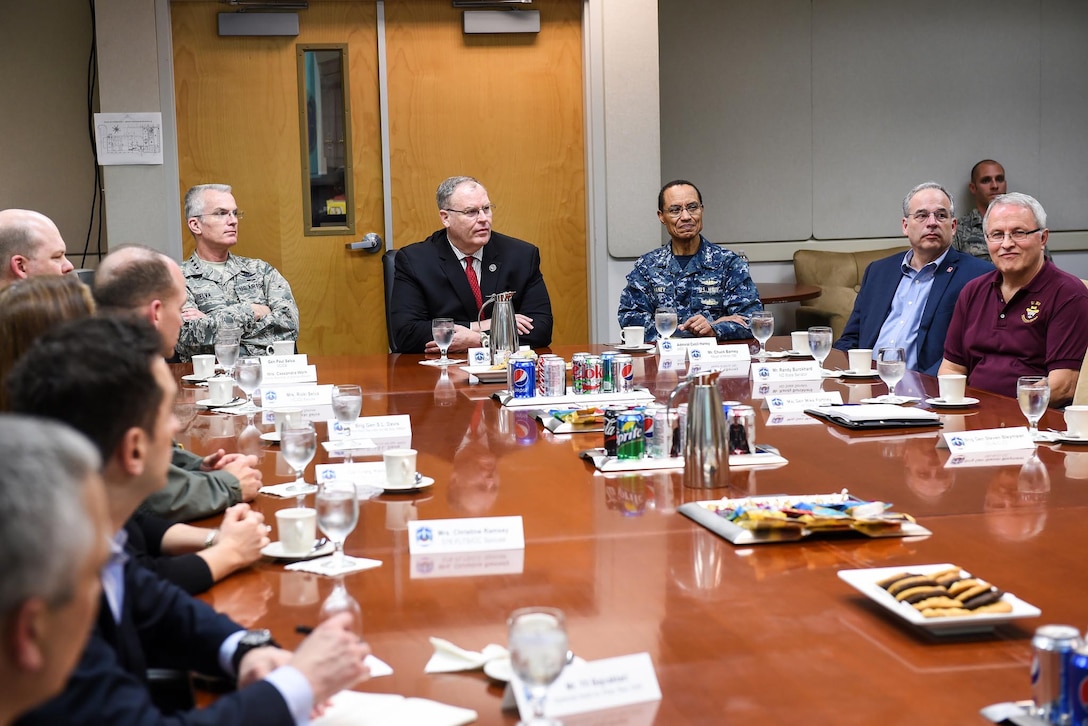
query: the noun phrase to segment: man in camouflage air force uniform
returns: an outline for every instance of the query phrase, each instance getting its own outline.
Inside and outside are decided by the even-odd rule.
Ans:
[[[740,255],[707,241],[701,234],[703,205],[700,191],[690,182],[678,180],[665,184],[658,196],[658,217],[670,236],[670,243],[641,256],[627,277],[627,285],[620,296],[618,319],[621,327],[639,325],[645,329],[646,341],[655,340],[657,336],[654,320],[655,309],[663,305],[676,308],[678,324],[677,337],[715,337],[719,339],[743,339],[752,337],[747,321],[751,314],[762,309],[757,289],[750,276],[747,263]]]
[[[228,251],[237,243],[238,224],[242,216],[228,185],[207,184],[192,187],[185,196],[185,211],[188,226],[196,241],[195,252],[181,266],[186,279],[187,298],[183,311],[184,322],[176,351],[182,361],[188,361],[193,354],[212,353],[217,328],[231,319],[242,328],[241,355],[266,355],[267,346],[275,340],[298,340],[299,313],[288,282],[274,267],[262,260],[237,256]]]
[[[988,159],[977,162],[972,169],[969,190],[976,204],[957,220],[957,226],[953,240],[953,245],[957,250],[967,253],[992,264],[983,229],[983,218],[990,203],[994,198],[1007,192],[1007,184],[1003,165],[993,160]]]

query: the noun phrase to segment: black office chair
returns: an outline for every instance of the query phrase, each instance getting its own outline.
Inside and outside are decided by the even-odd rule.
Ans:
[[[384,288],[385,294],[385,311],[387,327],[387,333],[390,353],[397,353],[391,319],[392,296],[395,273],[395,258],[397,251],[396,249],[390,249],[383,253],[382,259]]]

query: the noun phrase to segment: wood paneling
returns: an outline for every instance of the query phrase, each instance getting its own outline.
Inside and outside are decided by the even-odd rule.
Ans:
[[[375,3],[310,2],[310,8],[300,13],[300,35],[296,38],[218,38],[215,18],[225,7],[216,3],[188,2],[171,4],[179,146],[179,169],[182,193],[193,184],[209,182],[231,183],[239,206],[248,213],[241,226],[237,253],[268,260],[288,279],[298,302],[301,320],[300,351],[329,354],[386,351],[381,256],[348,252],[343,245],[372,230],[384,235],[377,83]],[[357,235],[304,237],[296,59],[296,43],[347,43],[355,178]],[[185,233],[185,255],[192,253],[193,240]]]
[[[433,198],[438,182],[451,175],[473,175],[486,186],[497,211],[494,221],[495,230],[535,243],[541,250],[543,272],[551,297],[555,320],[553,342],[572,343],[588,341],[587,259],[582,68],[582,0],[551,0],[540,5],[541,30],[540,34],[471,36],[461,33],[461,10],[453,9],[449,0],[386,0],[394,242],[397,248],[424,238],[441,226]]]

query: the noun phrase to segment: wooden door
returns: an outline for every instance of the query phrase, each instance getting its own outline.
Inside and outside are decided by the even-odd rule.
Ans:
[[[387,351],[381,255],[347,251],[344,245],[373,230],[384,237],[377,69],[376,5],[372,2],[311,2],[309,9],[300,12],[299,37],[217,37],[217,14],[230,9],[217,2],[173,2],[171,8],[179,149],[179,171],[182,193],[193,184],[213,182],[232,184],[239,207],[247,213],[240,227],[237,254],[268,260],[289,280],[300,310],[300,351],[318,354],[370,353]],[[356,233],[352,235],[304,236],[296,48],[297,44],[346,43],[354,174]],[[193,239],[185,232],[185,255],[192,253]]]
[[[214,180],[232,184],[239,204],[247,213],[239,236],[238,254],[260,257],[277,266],[291,284],[301,311],[301,351],[326,354],[382,352],[387,349],[380,256],[346,252],[343,245],[373,230],[384,236],[376,56],[376,3],[314,0],[301,12],[298,38],[218,38],[215,15],[226,7],[213,1],[172,2],[172,13],[181,187]],[[401,247],[424,238],[441,226],[433,196],[440,180],[463,173],[481,179],[497,208],[494,229],[538,245],[553,307],[555,344],[582,343],[589,339],[581,19],[583,0],[552,0],[542,5],[540,34],[476,36],[462,34],[461,13],[446,0],[387,0],[385,4],[394,246]],[[307,237],[302,234],[302,199],[295,46],[300,43],[348,43],[357,231],[353,237]],[[186,233],[186,255],[194,244]]]

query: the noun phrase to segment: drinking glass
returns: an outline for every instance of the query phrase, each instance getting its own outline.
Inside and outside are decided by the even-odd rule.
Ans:
[[[455,329],[455,321],[451,318],[435,318],[432,322],[432,333],[435,343],[439,347],[441,354],[441,358],[437,363],[437,365],[445,366],[454,363],[447,356],[447,352],[453,340]]]
[[[335,580],[333,589],[321,605],[318,616],[318,621],[322,622],[342,612],[349,612],[352,616],[352,622],[351,631],[358,637],[362,638],[362,615],[360,603],[347,591],[343,576],[337,576]]]
[[[667,306],[660,306],[655,311],[655,325],[659,339],[668,339],[673,335],[677,327],[678,323],[677,313],[674,307]]]
[[[245,357],[239,359],[234,366],[234,376],[237,386],[242,390],[246,397],[246,403],[242,409],[247,413],[247,427],[253,425],[253,416],[257,408],[252,402],[252,394],[262,383],[262,367],[259,359],[255,357]]]
[[[214,351],[220,365],[224,367],[227,375],[233,375],[233,369],[238,358],[240,349],[241,329],[236,327],[221,327],[217,330],[214,342]]]
[[[545,724],[550,722],[544,719],[545,699],[548,687],[557,679],[567,662],[568,642],[563,611],[554,608],[538,607],[528,607],[514,611],[508,621],[509,632],[508,641],[512,670],[527,688],[533,715],[529,724]]]
[[[339,572],[342,568],[346,559],[343,550],[346,538],[356,527],[359,516],[359,506],[354,481],[333,479],[321,482],[316,498],[317,523],[322,532],[334,543],[335,551],[327,565],[328,569]]]
[[[822,326],[815,326],[808,329],[809,346],[812,355],[821,369],[823,365],[823,361],[827,358],[830,352],[832,344],[833,332],[830,327]]]
[[[766,343],[773,334],[774,326],[774,319],[773,314],[769,311],[764,310],[753,313],[750,317],[749,323],[753,335],[760,344],[759,360],[763,363],[766,359]]]
[[[905,352],[903,348],[895,348],[889,347],[879,349],[877,357],[877,370],[881,380],[888,386],[888,397],[894,400],[896,384],[904,377],[906,371]]]
[[[315,430],[312,423],[308,421],[298,427],[285,427],[281,429],[281,452],[284,459],[296,472],[296,481],[288,487],[288,491],[296,492],[298,496],[298,505],[303,507],[303,499],[305,494],[311,492],[311,486],[304,481],[304,472],[305,468],[315,456],[317,443]]]
[[[352,426],[358,418],[361,410],[362,399],[361,386],[348,384],[335,386],[332,393],[332,405],[335,418],[345,435],[344,443],[345,463],[352,463],[351,432]]]
[[[1046,409],[1050,398],[1050,391],[1047,376],[1024,376],[1017,379],[1017,393],[1019,405],[1022,412],[1028,420],[1030,432],[1033,438],[1038,435],[1038,423]]]

